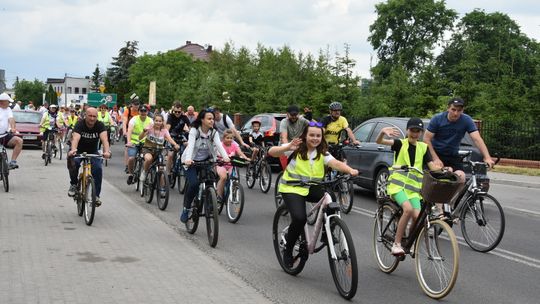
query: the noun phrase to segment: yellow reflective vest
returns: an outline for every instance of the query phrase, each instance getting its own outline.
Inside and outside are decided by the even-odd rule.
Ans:
[[[98,111],[98,121],[101,121],[106,127],[110,127],[110,115],[107,111],[103,117],[101,110],[99,113]]]
[[[279,192],[286,193],[294,193],[303,196],[307,196],[309,193],[309,186],[304,187],[297,185],[293,185],[286,183],[289,182],[299,181],[306,182],[319,182],[323,180],[325,172],[324,155],[320,155],[319,159],[314,159],[312,164],[309,159],[303,160],[298,153],[295,157],[291,160],[283,174],[279,187]]]
[[[76,127],[75,126],[78,121],[78,116],[76,115],[74,116],[70,115],[69,117],[68,115],[67,122],[67,126],[72,128]]]
[[[422,186],[422,175],[415,171],[404,172],[400,171],[394,171],[392,167],[389,168],[391,174],[388,181],[387,192],[390,196],[403,190],[404,190],[409,199],[412,198],[417,198],[421,199],[420,191]],[[421,171],[423,168],[423,160],[424,156],[427,152],[428,147],[426,143],[422,142],[416,142],[415,164],[411,164],[408,150],[409,146],[409,142],[407,138],[401,140],[402,145],[396,159],[396,153],[394,153],[394,166],[403,166],[405,165],[414,167]]]
[[[132,119],[134,119],[134,123],[133,130],[131,136],[131,142],[135,145],[145,141],[145,138],[141,139],[139,139],[140,134],[142,133],[144,129],[152,123],[152,119],[150,117],[146,117],[146,118],[143,123],[142,119],[141,121],[139,114]]]
[[[40,132],[42,133],[44,132],[51,127],[51,118],[52,118],[49,112],[46,112],[42,115],[44,115],[44,119],[45,118],[40,126]],[[57,127],[57,124],[59,124],[62,125],[63,123],[63,116],[59,114],[57,114],[56,118],[56,122],[58,123],[54,125],[54,127]]]

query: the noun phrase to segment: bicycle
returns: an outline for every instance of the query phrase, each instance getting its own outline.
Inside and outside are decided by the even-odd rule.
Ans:
[[[82,159],[81,167],[83,168],[82,172],[79,174],[76,193],[73,197],[77,205],[78,216],[84,215],[86,225],[90,226],[93,222],[95,214],[96,203],[96,196],[95,183],[91,173],[92,166],[91,163],[91,159],[94,158],[103,159],[102,155],[84,153],[74,156],[74,158]]]
[[[445,208],[451,207],[449,211],[445,212],[447,219],[447,223],[451,226],[459,221],[462,234],[467,244],[474,250],[480,252],[488,252],[497,247],[503,237],[505,229],[505,217],[504,212],[499,202],[492,196],[488,194],[489,188],[489,179],[487,175],[487,171],[488,165],[484,162],[475,162],[468,159],[472,152],[470,151],[459,151],[460,155],[465,163],[469,165],[471,169],[471,174],[461,192],[453,205],[445,204]],[[497,158],[495,164],[499,162],[500,158]]]
[[[172,190],[175,186],[176,182],[178,181],[178,190],[180,194],[184,194],[186,187],[185,171],[184,166],[182,166],[181,156],[186,147],[184,144],[187,141],[184,135],[179,138],[175,138],[175,141],[180,145],[180,149],[177,151],[171,148],[173,152],[173,165],[171,169],[170,179],[169,183]]]
[[[198,169],[197,171],[198,179],[200,183],[198,193],[191,204],[191,207],[189,211],[188,221],[185,223],[188,233],[193,234],[197,231],[200,216],[201,217],[205,217],[206,221],[207,233],[208,241],[211,247],[215,247],[217,245],[219,232],[219,226],[217,202],[217,196],[215,188],[215,181],[217,180],[217,176],[213,169],[215,162],[211,161],[194,161],[191,166]]]
[[[55,145],[56,137],[57,139],[56,133],[58,133],[58,129],[56,128],[50,128],[48,133],[47,137],[44,142],[45,146],[44,161],[45,166],[46,166],[51,163],[51,159],[52,157],[56,157],[58,148]]]
[[[245,198],[243,188],[240,182],[240,178],[238,170],[238,167],[242,167],[247,165],[244,159],[233,157],[232,156],[230,164],[233,166],[231,172],[228,176],[227,181],[224,188],[224,195],[221,201],[218,201],[218,212],[220,215],[226,203],[228,220],[231,223],[236,223],[240,218],[242,214],[244,206],[244,202]]]
[[[290,215],[285,204],[280,205],[277,209],[273,221],[272,233],[274,249],[279,263],[283,270],[290,275],[297,275],[302,271],[310,254],[317,253],[327,246],[327,253],[333,280],[340,295],[346,299],[352,299],[356,294],[358,279],[358,267],[355,249],[351,234],[346,224],[340,217],[340,205],[333,200],[330,194],[327,190],[325,194],[311,209],[307,214],[308,218],[316,215],[315,225],[311,234],[307,223],[293,249],[293,267],[288,267],[283,260],[283,256],[286,245],[286,238],[291,220]],[[302,186],[327,185],[337,181],[312,182],[307,183],[301,182],[290,182],[289,184]],[[322,233],[319,246],[316,244],[322,229]]]
[[[9,171],[8,158],[7,151],[4,145],[2,145],[0,140],[0,178],[2,181],[5,192],[9,192]],[[8,135],[10,133],[8,132],[5,133],[0,135],[0,139],[1,139]]]
[[[337,196],[337,201],[339,202],[342,213],[348,214],[351,210],[353,205],[354,199],[354,183],[350,180],[346,181],[341,179],[341,182],[334,185],[333,190]],[[341,161],[345,161],[345,159],[343,151],[343,147],[346,146],[357,148],[357,146],[348,144],[339,143],[335,145],[329,145],[329,151],[336,159]],[[329,180],[335,179],[335,177],[344,174],[333,169],[329,169],[326,175],[326,179]]]
[[[136,145],[137,150],[135,158],[135,162],[133,172],[133,181],[132,183],[136,184],[136,191],[140,191],[141,187],[141,185],[139,177],[143,167],[144,157],[142,150],[143,143],[140,143]]]
[[[269,147],[259,147],[258,154],[256,160],[249,164],[246,169],[246,183],[249,189],[253,188],[257,179],[259,179],[259,185],[263,193],[266,193],[270,190],[272,182],[271,168],[267,160],[267,154]]]
[[[402,213],[401,207],[389,197],[384,197],[378,201],[379,205],[375,215],[373,230],[373,249],[377,264],[381,271],[390,274],[396,269],[400,261],[404,260],[408,253],[415,261],[415,266],[418,281],[424,293],[433,299],[440,299],[448,295],[453,288],[457,279],[459,266],[459,250],[456,237],[451,227],[434,212],[437,208],[430,198],[435,192],[443,193],[455,192],[457,185],[443,184],[441,189],[441,184],[437,185],[438,188],[429,189],[434,184],[429,182],[427,175],[431,178],[431,174],[425,174],[421,192],[423,197],[421,210],[417,220],[410,225],[402,240],[402,246],[406,255],[397,256],[391,255],[391,249],[394,242],[398,224]],[[408,172],[412,170],[424,174],[419,170],[413,167],[403,166],[395,168],[395,171]],[[434,273],[429,273],[430,269]]]
[[[145,181],[140,189],[141,195],[145,197],[146,203],[152,203],[154,191],[156,193],[156,199],[159,210],[165,210],[167,207],[169,199],[169,190],[168,179],[165,173],[165,163],[163,154],[164,146],[159,146],[153,150],[154,159],[149,169]]]

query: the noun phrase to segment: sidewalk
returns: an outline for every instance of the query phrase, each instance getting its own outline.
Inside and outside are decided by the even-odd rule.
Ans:
[[[92,226],[86,226],[82,217],[77,216],[75,201],[67,197],[68,177],[65,161],[54,160],[47,168],[43,166],[39,151],[25,151],[19,161],[21,168],[10,173],[10,193],[0,192],[0,303],[178,303],[272,303],[267,298],[205,254],[163,222],[133,202],[129,198],[106,182],[103,183],[103,205],[96,209],[96,216]]]
[[[519,175],[502,173],[492,172],[491,171],[487,173],[490,178],[490,182],[498,184],[512,185],[517,186],[533,188],[540,188],[540,176],[533,176]]]

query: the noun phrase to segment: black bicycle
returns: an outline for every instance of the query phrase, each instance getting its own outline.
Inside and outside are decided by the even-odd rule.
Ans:
[[[45,147],[44,156],[44,158],[43,156],[45,166],[46,166],[51,163],[51,158],[53,157],[57,157],[57,154],[60,153],[59,159],[61,160],[62,156],[62,151],[57,147],[56,142],[56,141],[61,142],[61,140],[57,135],[59,132],[57,128],[52,128],[51,130],[50,128],[47,137],[44,142]]]
[[[350,212],[352,208],[354,200],[354,182],[350,179],[340,179],[340,183],[334,183],[332,191],[333,190],[337,197],[337,201],[340,205],[341,211],[346,214]],[[353,145],[340,143],[335,145],[329,145],[329,151],[337,160],[346,162],[345,157],[343,150],[345,146],[356,148],[359,148],[355,145]],[[326,180],[335,180],[337,176],[344,175],[344,173],[339,172],[330,168],[328,169],[326,176]]]
[[[263,193],[266,193],[270,190],[272,181],[271,167],[270,166],[267,159],[268,155],[267,154],[269,147],[264,147],[258,146],[258,154],[255,160],[247,166],[246,171],[246,183],[249,189],[254,187],[256,180],[259,179],[259,185]]]
[[[159,146],[153,149],[152,153],[154,157],[151,165],[148,170],[146,178],[141,188],[140,187],[141,194],[145,199],[146,203],[151,203],[155,192],[156,199],[159,210],[165,210],[167,207],[169,199],[169,190],[168,179],[165,170],[165,163],[163,154],[164,148]]]
[[[193,234],[197,231],[200,216],[201,217],[205,217],[207,231],[208,241],[211,247],[215,247],[217,245],[219,232],[219,225],[217,199],[215,184],[217,179],[217,175],[214,170],[215,162],[211,161],[194,161],[191,165],[191,167],[196,168],[198,177],[199,185],[198,193],[192,202],[188,217],[188,221],[185,223],[188,233]]]
[[[9,192],[9,171],[8,158],[7,151],[4,146],[0,143],[0,178],[2,181],[5,192]],[[10,133],[5,133],[0,135],[0,139],[1,139],[8,135]]]
[[[224,195],[222,200],[218,202],[218,212],[220,215],[225,205],[226,205],[228,220],[231,223],[235,223],[239,220],[241,216],[243,211],[245,198],[243,188],[240,182],[239,170],[237,169],[240,167],[245,167],[248,163],[244,160],[240,158],[232,157],[230,163],[233,167],[230,174],[228,176],[227,181],[224,188]]]
[[[131,182],[136,184],[136,191],[140,191],[141,189],[140,175],[142,171],[144,160],[144,155],[142,152],[143,143],[140,143],[136,146],[137,150],[135,158],[135,162],[133,172],[133,182]],[[142,197],[142,192],[141,195]]]
[[[171,169],[169,184],[171,189],[177,184],[178,191],[180,194],[184,194],[186,187],[185,169],[182,164],[181,157],[186,147],[184,144],[187,140],[184,135],[180,137],[175,137],[175,141],[180,145],[180,149],[177,151],[170,147],[173,152],[173,165]]]

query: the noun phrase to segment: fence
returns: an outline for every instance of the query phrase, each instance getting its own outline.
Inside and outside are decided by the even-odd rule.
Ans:
[[[479,130],[492,155],[496,154],[501,157],[515,159],[540,161],[540,122],[524,123],[517,120],[500,122],[484,121],[478,123]]]

